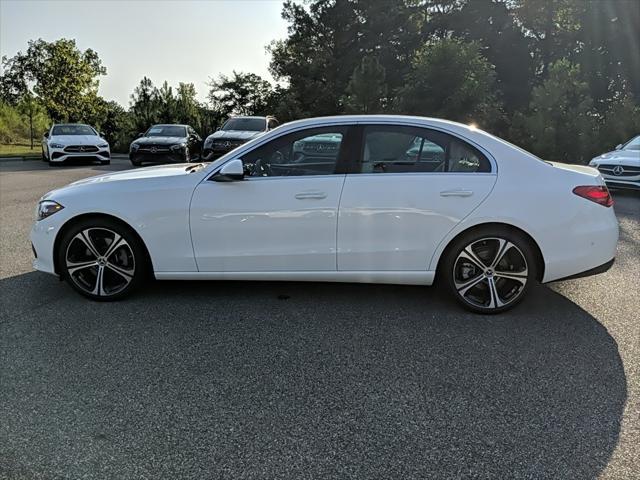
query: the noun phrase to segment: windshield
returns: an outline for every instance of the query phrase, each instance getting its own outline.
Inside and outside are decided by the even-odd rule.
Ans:
[[[96,131],[91,127],[87,125],[73,124],[69,125],[58,125],[54,126],[52,132],[52,136],[61,135],[89,135],[93,136],[97,135]]]
[[[170,125],[155,125],[148,130],[145,135],[147,137],[186,137],[186,130],[184,126]]]
[[[229,119],[222,127],[221,130],[249,131],[262,131],[266,130],[266,119],[262,118],[243,118],[242,117]]]
[[[624,150],[629,150],[640,151],[640,135],[632,139],[628,142],[621,148]]]

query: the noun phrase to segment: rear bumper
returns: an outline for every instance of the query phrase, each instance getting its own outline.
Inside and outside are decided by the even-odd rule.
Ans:
[[[610,269],[613,265],[615,261],[615,258],[612,259],[598,266],[579,273],[568,276],[554,280],[552,281],[561,281],[582,278],[599,274],[604,273]]]

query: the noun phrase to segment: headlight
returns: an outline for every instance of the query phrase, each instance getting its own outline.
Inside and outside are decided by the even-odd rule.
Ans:
[[[130,146],[130,150],[133,151],[137,151],[139,149],[140,145],[136,143],[132,143]]]
[[[214,140],[213,137],[208,137],[207,139],[206,137],[204,144],[204,148],[210,148],[212,145]]]
[[[186,145],[187,144],[177,144],[179,145],[174,145],[170,146],[170,149],[174,151],[179,151],[177,150],[185,149]]]
[[[108,143],[106,143],[98,145],[99,148],[107,148],[109,147]]]
[[[53,142],[49,144],[50,149],[51,148],[64,148],[64,145],[57,143],[53,143]]]
[[[36,212],[36,220],[38,221],[48,217],[59,211],[63,209],[64,207],[58,203],[54,201],[49,200],[46,200],[39,202]]]

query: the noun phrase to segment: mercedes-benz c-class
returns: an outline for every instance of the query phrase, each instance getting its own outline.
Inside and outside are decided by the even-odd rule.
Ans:
[[[99,301],[125,297],[148,278],[179,280],[266,280],[356,282],[430,285],[438,280],[462,306],[477,312],[494,313],[511,308],[525,297],[532,284],[605,271],[613,263],[619,230],[608,189],[596,168],[546,162],[498,138],[473,127],[437,119],[396,116],[338,116],[291,122],[244,144],[210,164],[180,164],[123,171],[80,180],[41,197],[31,235],[36,269],[60,276],[82,295]]]

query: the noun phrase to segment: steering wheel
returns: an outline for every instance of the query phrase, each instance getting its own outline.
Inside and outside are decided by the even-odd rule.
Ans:
[[[262,159],[258,159],[254,164],[252,176],[272,176],[272,172],[269,163],[267,163]]]

